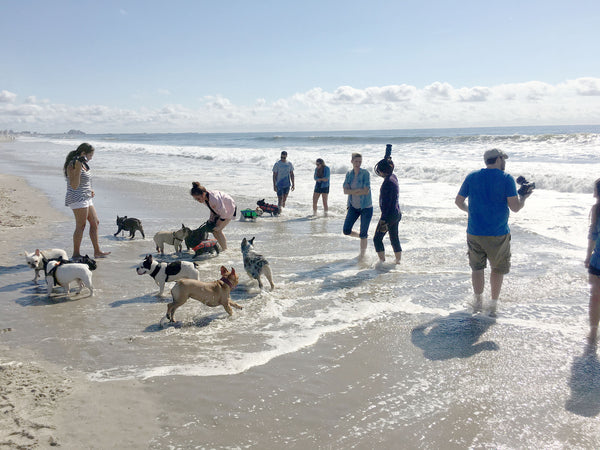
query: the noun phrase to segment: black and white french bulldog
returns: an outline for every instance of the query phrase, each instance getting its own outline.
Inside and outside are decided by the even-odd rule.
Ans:
[[[255,237],[249,240],[244,238],[241,243],[241,251],[243,255],[244,268],[250,277],[257,280],[260,288],[262,289],[263,285],[260,278],[261,274],[265,276],[269,282],[272,290],[274,286],[271,269],[269,263],[265,257],[255,251],[253,245]]]
[[[35,274],[33,282],[37,284],[37,280],[39,276],[39,272],[44,270],[43,260],[58,259],[62,257],[64,260],[69,259],[65,250],[59,249],[54,248],[41,251],[38,249],[31,253],[25,252],[25,256],[27,265],[31,268],[35,270]]]
[[[51,295],[54,286],[59,285],[63,287],[68,295],[70,294],[70,283],[74,281],[78,282],[80,290],[84,287],[88,288],[90,292],[89,296],[93,296],[92,273],[86,263],[73,263],[68,261],[58,260],[48,260],[45,269],[48,295]]]
[[[139,219],[135,218],[129,218],[126,216],[120,217],[117,215],[116,223],[118,227],[118,231],[114,234],[115,238],[120,232],[129,231],[130,235],[129,234],[130,239],[133,239],[136,231],[140,231],[143,238],[146,238],[143,230],[142,223]]]
[[[153,259],[152,255],[147,255],[143,261],[135,268],[138,275],[148,274],[152,277],[159,288],[158,296],[162,296],[164,291],[165,283],[174,281],[185,278],[194,279],[199,280],[200,274],[194,263],[187,261],[177,261],[169,263],[157,261]]]

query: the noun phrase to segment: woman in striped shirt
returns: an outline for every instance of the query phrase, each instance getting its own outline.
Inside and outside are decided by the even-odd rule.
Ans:
[[[67,156],[63,168],[64,174],[67,180],[67,191],[65,199],[65,205],[71,208],[74,214],[76,223],[75,230],[73,234],[73,254],[72,259],[77,259],[81,257],[80,248],[86,224],[86,220],[90,223],[89,233],[94,249],[94,257],[101,258],[106,256],[111,252],[105,252],[101,251],[98,241],[98,228],[99,220],[95,209],[92,200],[94,193],[92,189],[90,168],[88,162],[92,159],[94,152],[94,147],[87,143],[83,143],[75,150],[70,152]]]

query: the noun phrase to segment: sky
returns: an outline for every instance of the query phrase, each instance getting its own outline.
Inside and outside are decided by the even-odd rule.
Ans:
[[[454,127],[600,124],[600,1],[506,0],[501,2],[430,0],[297,0],[172,0],[168,1],[107,0],[0,0],[0,130],[62,133],[74,128],[89,133],[179,132],[228,132],[438,128]]]

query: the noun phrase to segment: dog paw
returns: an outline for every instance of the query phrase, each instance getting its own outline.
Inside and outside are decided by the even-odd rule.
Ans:
[[[159,324],[160,328],[164,328],[169,322],[169,320],[167,316],[166,315],[160,320]]]

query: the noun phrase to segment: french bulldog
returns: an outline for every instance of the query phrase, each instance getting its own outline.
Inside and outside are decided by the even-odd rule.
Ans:
[[[156,245],[156,249],[159,254],[164,254],[164,244],[168,244],[174,246],[177,253],[182,253],[182,244],[189,235],[191,233],[191,229],[187,228],[183,223],[182,228],[178,230],[173,232],[169,231],[160,231],[155,234],[153,239]]]
[[[241,249],[243,257],[244,267],[249,276],[257,280],[259,285],[259,289],[263,289],[263,285],[260,278],[261,274],[265,276],[269,282],[272,290],[275,287],[272,279],[272,272],[269,263],[265,257],[255,251],[253,245],[255,237],[254,237],[248,241],[245,237],[241,243]]]
[[[165,283],[185,278],[189,278],[199,280],[200,274],[195,264],[187,261],[177,261],[169,263],[157,261],[153,259],[152,255],[146,255],[145,259],[135,268],[138,275],[148,274],[152,277],[159,288],[158,296],[162,296],[164,291]]]
[[[25,256],[26,262],[30,268],[35,269],[35,274],[33,282],[37,284],[37,280],[39,276],[39,272],[44,270],[43,260],[58,259],[62,257],[64,260],[68,259],[67,253],[63,250],[54,248],[41,251],[37,249],[32,253],[25,252]]]
[[[51,295],[54,286],[59,285],[63,287],[68,295],[70,294],[70,283],[74,281],[78,282],[81,291],[83,287],[87,287],[90,293],[89,296],[93,296],[92,274],[87,264],[81,263],[72,263],[60,260],[48,260],[45,269],[48,295]]]
[[[266,203],[264,199],[260,199],[262,200],[257,201],[258,208],[260,208],[263,212],[267,212],[268,213],[272,216],[276,216],[280,214],[282,209],[278,206],[273,204]]]
[[[238,283],[238,276],[233,267],[230,272],[223,266],[220,267],[221,279],[209,282],[190,279],[184,279],[177,281],[171,292],[173,300],[168,306],[166,315],[160,321],[161,328],[170,322],[174,322],[174,312],[190,298],[197,300],[210,307],[214,307],[222,305],[230,317],[233,313],[232,306],[238,309],[244,309],[240,305],[232,301],[230,297],[230,292]]]
[[[133,239],[135,235],[135,232],[139,230],[143,238],[146,238],[143,230],[142,223],[139,219],[135,218],[129,218],[126,216],[120,217],[117,215],[116,223],[118,227],[118,231],[114,234],[115,238],[120,232],[129,231],[130,235],[130,239]]]

